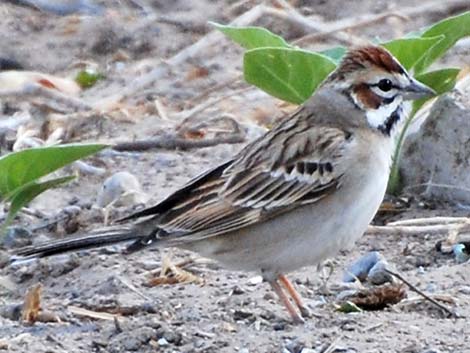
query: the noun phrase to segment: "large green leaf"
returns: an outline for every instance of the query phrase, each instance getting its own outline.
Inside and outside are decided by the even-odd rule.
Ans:
[[[466,12],[462,14],[454,17],[451,17],[439,22],[428,29],[422,34],[422,38],[428,38],[443,35],[446,37],[434,46],[419,60],[415,66],[415,72],[418,73],[422,72],[431,65],[434,61],[445,53],[449,49],[460,39],[470,35],[470,12]]]
[[[108,146],[101,144],[91,144],[87,145],[77,144],[34,148],[8,154],[0,158],[0,198],[6,198],[14,192],[20,187],[52,172],[74,161],[93,154]]]
[[[440,95],[449,91],[453,89],[456,83],[456,78],[461,69],[453,68],[447,68],[428,72],[415,76],[416,79],[428,86],[434,89],[437,94]],[[413,111],[417,111],[429,98],[418,100],[413,102]]]
[[[17,213],[22,207],[26,205],[36,197],[40,194],[49,189],[61,185],[70,181],[76,177],[72,176],[67,176],[41,182],[37,182],[33,181],[28,183],[17,189],[9,196],[8,200],[11,201],[9,212],[6,220],[3,226],[8,225],[14,218]]]
[[[214,22],[209,22],[235,42],[248,50],[260,48],[290,48],[295,49],[296,47],[289,44],[281,37],[264,28],[251,26],[245,27],[239,27],[219,24]],[[339,46],[319,52],[321,54],[328,57],[337,63],[342,58],[346,51],[346,47]]]
[[[262,27],[239,27],[217,24],[219,23],[209,22],[231,39],[246,49],[252,49],[264,47],[282,47],[287,48],[291,47],[283,38]]]
[[[391,52],[407,70],[411,69],[432,47],[445,38],[443,35],[439,36],[426,38],[407,38],[394,40],[380,44]]]
[[[283,100],[298,104],[302,103],[309,98],[318,86],[336,66],[332,60],[322,55],[302,50],[285,48],[261,48],[247,51],[244,56],[244,73],[246,81],[260,88],[270,94]]]

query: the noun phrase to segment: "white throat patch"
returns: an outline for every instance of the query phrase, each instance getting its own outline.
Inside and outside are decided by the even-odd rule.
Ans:
[[[383,125],[389,116],[402,104],[403,100],[401,96],[397,96],[390,104],[381,106],[377,109],[373,110],[366,110],[366,116],[367,120],[370,126],[377,128]]]

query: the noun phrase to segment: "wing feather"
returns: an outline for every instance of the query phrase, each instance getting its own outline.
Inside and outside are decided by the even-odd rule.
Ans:
[[[309,120],[304,116],[294,116],[287,122],[276,127],[263,137],[246,147],[233,161],[215,169],[199,178],[185,187],[186,196],[179,193],[177,198],[170,196],[166,202],[172,205],[168,209],[154,216],[166,240],[173,242],[193,241],[220,235],[267,220],[279,214],[307,204],[317,202],[341,186],[342,177],[348,168],[345,157],[348,148],[352,148],[354,139],[350,133],[335,127],[319,126],[309,126]],[[152,209],[161,211],[161,207],[157,205]],[[154,236],[161,238],[157,232]],[[147,215],[145,210],[140,213]]]

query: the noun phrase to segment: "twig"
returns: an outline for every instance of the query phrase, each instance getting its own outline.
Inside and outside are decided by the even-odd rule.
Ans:
[[[167,120],[166,121],[170,120],[167,115],[166,110],[160,100],[156,99],[154,101],[155,108],[159,117],[163,120]]]
[[[180,18],[172,18],[167,16],[161,15],[156,18],[156,22],[164,23],[167,24],[175,26],[179,28],[183,31],[191,31],[189,32],[204,34],[207,30],[207,26],[205,22],[204,23],[200,23],[188,21],[181,20]]]
[[[248,87],[244,87],[237,90],[233,90],[221,96],[212,98],[201,104],[186,112],[183,112],[184,116],[183,115],[182,121],[179,125],[181,126],[184,125],[195,116],[208,108],[212,107],[218,103],[227,99],[235,95],[237,95],[253,88],[252,85]]]
[[[152,302],[152,299],[145,295],[140,291],[133,285],[122,278],[118,276],[116,278],[124,285],[132,291],[138,295],[142,298],[149,302]]]
[[[276,17],[293,24],[300,28],[307,33],[312,31],[319,32],[323,34],[327,25],[323,22],[319,23],[302,15],[294,8],[284,1],[282,0],[277,0],[280,5],[284,7],[284,11],[279,9],[271,7],[266,7],[264,10],[265,14],[267,14]],[[345,43],[349,45],[353,44],[354,45],[364,44],[366,41],[363,39],[350,34],[342,33],[335,33],[335,31],[330,34],[330,36],[341,42]]]
[[[445,184],[434,183],[430,182],[425,182],[427,183],[422,183],[418,184],[410,185],[404,188],[404,190],[417,189],[415,188],[427,187],[427,191],[428,190],[433,187],[436,188],[449,189],[453,190],[462,191],[469,193],[470,193],[470,188],[462,187],[453,185]]]
[[[111,148],[116,151],[145,151],[151,149],[158,148],[174,150],[175,149],[186,149],[201,148],[219,145],[220,144],[233,144],[245,142],[245,135],[241,133],[227,136],[214,137],[210,139],[190,140],[175,136],[167,136],[146,140],[118,143]]]
[[[470,230],[470,224],[465,223],[461,225],[451,224],[446,225],[446,224],[429,225],[421,226],[369,226],[366,232],[368,234],[396,235],[411,235],[430,234],[432,235],[445,233],[449,231],[453,228],[455,228],[460,232],[466,232]]]
[[[77,168],[80,172],[81,173],[87,175],[104,175],[107,171],[103,168],[96,167],[83,161],[74,161],[73,166]]]
[[[93,108],[81,100],[66,95],[56,90],[46,88],[38,84],[30,84],[32,83],[24,85],[21,89],[15,90],[6,90],[0,91],[0,97],[5,96],[40,96],[46,98],[50,100],[47,104],[54,110],[62,110],[59,108],[57,108],[55,104],[58,104],[70,109],[70,110],[74,112],[87,110],[91,110]]]
[[[335,351],[337,347],[337,343],[342,339],[342,336],[337,336],[333,341],[326,349],[321,352],[324,353],[331,353]]]
[[[67,309],[73,314],[81,316],[83,316],[95,319],[100,319],[105,320],[114,321],[115,319],[118,315],[115,315],[104,312],[98,312],[81,308],[76,306],[70,305]]]
[[[387,18],[394,17],[404,20],[407,20],[407,18],[395,12],[390,12],[392,13],[375,14],[364,16],[359,17],[361,18],[348,19],[348,22],[344,23],[342,21],[338,23],[338,22],[333,26],[327,26],[328,30],[325,31],[325,29],[319,33],[314,33],[308,34],[292,42],[295,44],[299,44],[309,41],[319,40],[329,37],[334,37],[338,35],[338,32],[343,32],[373,24],[381,21]],[[349,33],[348,36],[352,36]]]
[[[470,218],[464,217],[441,217],[437,217],[419,218],[413,219],[409,219],[396,221],[387,223],[387,226],[421,226],[425,225],[448,224],[459,224],[469,222]]]
[[[384,269],[386,272],[402,281],[404,283],[413,291],[420,295],[425,299],[429,301],[445,312],[450,316],[448,317],[454,317],[459,318],[458,314],[452,311],[445,306],[441,304],[420,290],[405,279],[399,274],[389,270],[390,269]]]
[[[224,88],[228,87],[242,78],[242,74],[237,74],[236,76],[225,81],[219,84],[215,85],[212,86],[198,95],[189,100],[185,105],[187,106],[191,106],[197,102],[204,100],[208,97],[207,96],[214,92],[217,92]]]

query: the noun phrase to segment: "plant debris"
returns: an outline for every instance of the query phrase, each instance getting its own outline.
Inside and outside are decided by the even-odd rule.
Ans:
[[[387,307],[398,303],[406,297],[406,291],[404,286],[400,284],[388,284],[377,287],[373,287],[358,291],[346,300],[363,310],[373,311],[378,310],[382,310]]]
[[[42,286],[39,282],[38,284],[34,285],[27,290],[24,301],[22,315],[22,320],[29,324],[33,324],[37,321],[41,307],[41,298]]]
[[[193,283],[203,285],[205,281],[200,277],[186,270],[180,268],[173,263],[171,259],[168,255],[164,255],[162,259],[162,266],[159,277],[151,278],[146,285],[151,286],[155,286],[167,284],[188,283]]]

